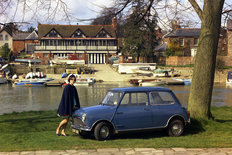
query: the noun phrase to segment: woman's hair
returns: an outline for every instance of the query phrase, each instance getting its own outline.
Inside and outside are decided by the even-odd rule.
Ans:
[[[75,82],[76,80],[76,79],[75,75],[71,74],[68,78],[68,82],[70,82],[70,81],[73,77]]]

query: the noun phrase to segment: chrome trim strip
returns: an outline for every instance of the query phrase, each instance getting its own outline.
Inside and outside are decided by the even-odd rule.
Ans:
[[[117,130],[115,130],[119,132],[124,131],[131,131],[144,130],[154,129],[158,129],[165,128],[165,126],[161,126],[159,127],[155,127],[141,128],[131,129]]]
[[[155,127],[141,128],[131,129],[117,130],[115,130],[119,132],[124,131],[131,131],[142,130],[155,129],[159,129],[166,128],[168,126],[169,122],[173,117],[177,116],[181,117],[185,120],[183,116],[176,114],[172,116],[172,118],[171,116],[167,122],[168,123],[164,126]]]

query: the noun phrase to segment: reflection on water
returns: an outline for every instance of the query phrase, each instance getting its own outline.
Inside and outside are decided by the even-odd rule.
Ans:
[[[0,85],[0,114],[6,113],[10,113],[14,111],[19,112],[23,111],[52,110],[57,109],[58,105],[60,101],[63,90],[63,87],[12,87],[9,83],[4,85]],[[92,86],[78,86],[77,88],[79,95],[81,106],[88,106],[97,105],[103,98],[108,90],[112,88],[121,87],[128,87],[133,85],[126,83],[97,83]],[[223,85],[216,84],[214,87],[212,101],[212,106],[232,106],[231,100],[230,98],[232,94],[232,88],[227,88]],[[166,86],[171,89],[172,89],[177,96],[181,103],[186,107],[188,102],[189,92],[190,86]]]

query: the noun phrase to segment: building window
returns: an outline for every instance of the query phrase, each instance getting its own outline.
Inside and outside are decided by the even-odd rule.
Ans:
[[[74,46],[74,41],[72,39],[70,42],[70,46]]]
[[[182,38],[179,39],[179,44],[180,46],[184,46],[184,39]]]
[[[8,41],[8,35],[5,35],[5,40]]]
[[[45,37],[59,37],[58,33],[54,30],[51,30],[47,36]]]
[[[43,56],[44,58],[48,58],[48,53],[44,53]]]
[[[0,35],[0,41],[3,41],[3,35]]]
[[[81,38],[85,37],[85,36],[82,31],[78,29],[71,37],[76,38]]]
[[[194,38],[194,46],[198,46],[198,38]]]
[[[77,53],[77,57],[80,58],[82,58],[82,53]]]

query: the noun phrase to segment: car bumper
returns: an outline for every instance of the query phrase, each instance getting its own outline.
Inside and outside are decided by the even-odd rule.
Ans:
[[[190,117],[186,122],[185,120],[185,123],[186,125],[191,123]]]
[[[87,131],[91,131],[91,128],[87,126],[85,126],[87,125],[83,123],[81,119],[77,118],[73,118],[71,124],[71,128],[78,130]]]

